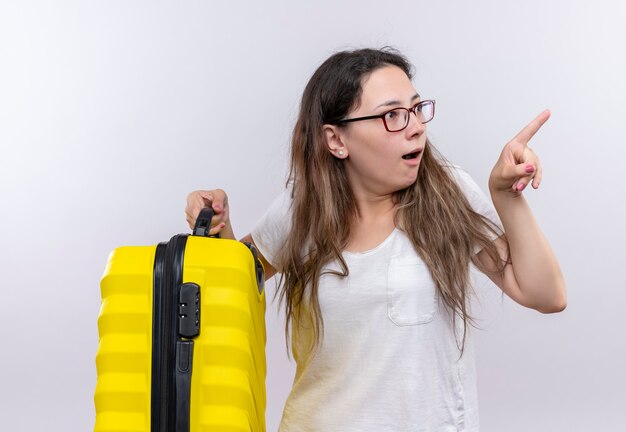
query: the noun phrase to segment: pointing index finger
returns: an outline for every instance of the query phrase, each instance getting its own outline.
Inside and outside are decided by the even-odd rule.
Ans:
[[[551,114],[549,110],[547,109],[541,113],[514,137],[514,140],[522,142],[526,145],[530,140],[549,118]]]

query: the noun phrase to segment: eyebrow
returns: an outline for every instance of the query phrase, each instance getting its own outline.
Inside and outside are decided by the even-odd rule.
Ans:
[[[392,106],[401,104],[401,102],[397,100],[389,100],[391,101],[387,101],[375,107],[374,110],[375,110],[381,107]],[[420,97],[419,93],[416,93],[415,95],[411,97],[411,101],[413,102],[415,100],[420,98]]]

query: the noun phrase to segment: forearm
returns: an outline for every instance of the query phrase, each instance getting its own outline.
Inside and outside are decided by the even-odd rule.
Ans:
[[[514,280],[508,283],[516,283],[526,305],[543,312],[561,311],[566,305],[566,290],[561,270],[557,260],[547,240],[541,231],[526,200],[522,194],[499,193],[491,191],[493,202],[504,227],[509,246],[512,270]]]

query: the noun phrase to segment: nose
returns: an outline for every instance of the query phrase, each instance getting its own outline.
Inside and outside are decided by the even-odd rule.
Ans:
[[[426,129],[426,125],[421,121],[421,115],[414,110],[409,113],[409,121],[407,126],[405,130],[406,130],[410,137],[417,135],[420,135],[424,133]]]

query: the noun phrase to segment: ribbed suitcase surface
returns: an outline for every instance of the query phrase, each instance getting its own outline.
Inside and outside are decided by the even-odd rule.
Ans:
[[[258,286],[257,264],[249,248],[238,241],[190,236],[185,241],[182,271],[182,283],[196,283],[200,288],[200,333],[194,340],[189,409],[189,431],[218,432],[265,431],[265,408],[266,404],[265,383],[265,293]],[[96,415],[95,432],[116,431],[142,432],[169,431],[165,424],[155,429],[152,412],[155,404],[153,393],[154,380],[152,367],[155,355],[162,355],[153,351],[155,263],[158,247],[121,247],[111,254],[101,282],[102,300],[98,325],[100,338],[96,359],[98,378],[95,395]]]

